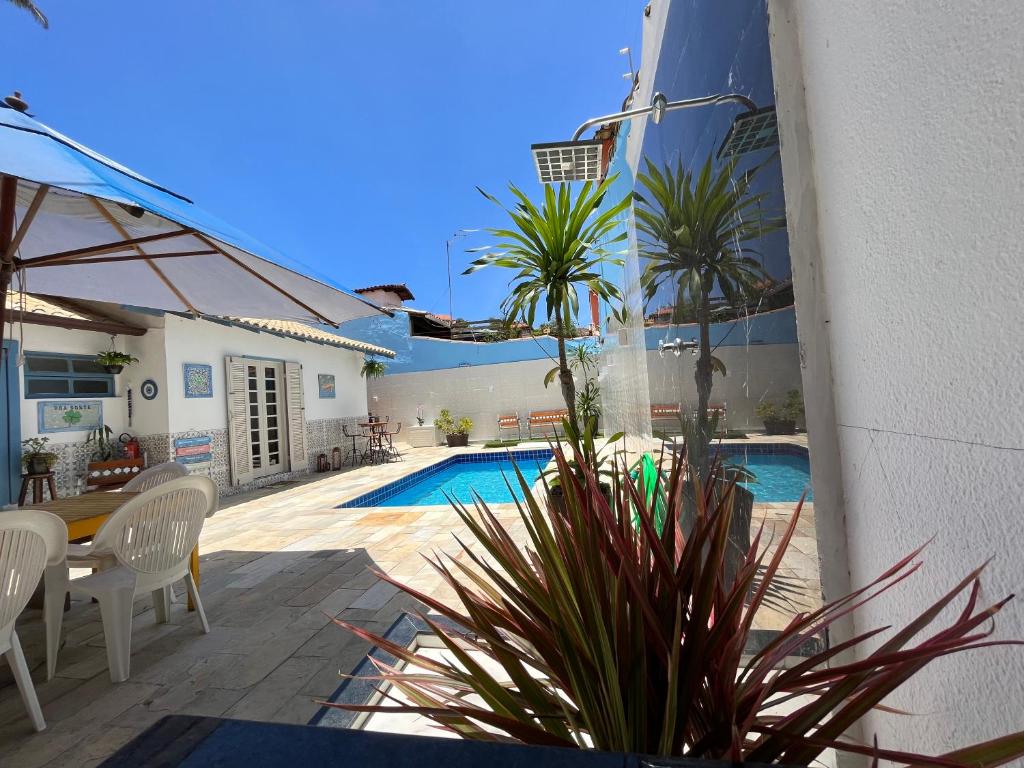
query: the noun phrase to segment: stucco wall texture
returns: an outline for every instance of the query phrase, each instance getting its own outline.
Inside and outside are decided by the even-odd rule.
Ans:
[[[933,535],[921,573],[856,616],[857,630],[906,622],[988,557],[995,558],[986,571],[983,598],[991,602],[1024,588],[1024,482],[1024,334],[1022,330],[1024,150],[1024,11],[1018,0],[862,0],[852,3],[770,0],[774,66],[781,119],[790,121],[784,97],[796,78],[803,82],[812,170],[812,183],[786,177],[787,210],[799,210],[802,202],[789,197],[816,186],[819,253],[810,255],[818,282],[796,286],[798,325],[803,345],[815,343],[805,333],[827,333],[834,380],[803,382],[808,401],[832,389],[836,425],[818,425],[838,436],[851,580],[859,586]],[[869,719],[866,737],[876,730],[881,745],[937,752],[1024,728],[1024,650],[1013,648],[976,651],[940,661],[891,698],[890,704],[919,714],[911,718],[878,714]],[[1017,600],[998,616],[998,636],[1024,638],[1024,604]],[[826,308],[827,318],[811,329],[801,324],[801,305],[810,301]],[[794,151],[783,125],[783,157]],[[813,464],[815,424],[808,408]]]

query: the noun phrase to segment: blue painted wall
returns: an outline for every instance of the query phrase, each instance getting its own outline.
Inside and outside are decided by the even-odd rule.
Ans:
[[[343,324],[339,331],[341,335],[382,346],[397,352],[394,360],[386,361],[388,374],[406,373],[462,367],[471,367],[556,357],[557,347],[554,338],[523,339],[492,343],[460,342],[410,336],[408,316],[397,312],[395,317],[364,318]],[[743,346],[747,344],[796,344],[795,310],[788,308],[760,314],[750,319],[711,325],[711,341],[716,346]],[[689,339],[697,335],[696,325],[672,325],[647,328],[645,332],[647,350],[657,350],[659,340]],[[596,343],[593,339],[583,339],[569,344]]]
[[[0,358],[0,506],[15,501],[20,485],[21,463],[21,438],[19,380],[17,364],[18,352],[18,341],[3,341],[3,352]]]

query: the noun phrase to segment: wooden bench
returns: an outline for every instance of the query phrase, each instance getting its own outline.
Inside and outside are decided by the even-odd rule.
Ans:
[[[533,437],[533,432],[534,426],[541,430],[545,427],[551,427],[557,437],[558,428],[561,424],[562,420],[568,418],[568,409],[554,409],[556,410],[532,411],[528,417],[528,431],[531,438]]]
[[[502,429],[513,429],[517,431],[517,439],[521,440],[521,426],[518,413],[511,414],[499,415],[497,418],[497,429],[498,427],[497,437],[498,441],[502,439]]]

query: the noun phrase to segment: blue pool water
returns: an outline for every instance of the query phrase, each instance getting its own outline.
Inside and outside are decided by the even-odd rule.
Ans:
[[[427,506],[450,504],[444,493],[466,504],[473,504],[473,491],[488,503],[510,503],[515,499],[522,500],[523,496],[513,466],[513,459],[529,484],[533,484],[539,476],[538,467],[543,467],[553,457],[550,449],[515,451],[510,454],[463,454],[452,457],[340,505],[346,507]],[[513,487],[511,494],[505,480],[506,475]]]
[[[810,466],[805,453],[796,454],[784,453],[765,453],[746,451],[742,453],[731,453],[722,458],[736,464],[742,464],[756,476],[757,482],[741,483],[754,493],[756,502],[797,502],[807,489],[807,501],[814,501],[810,486]]]

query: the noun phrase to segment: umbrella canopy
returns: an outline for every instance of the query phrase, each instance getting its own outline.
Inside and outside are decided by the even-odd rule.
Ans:
[[[190,200],[161,186],[66,137],[14,108],[0,108],[0,297],[13,277],[14,287],[36,293],[206,315],[283,319],[332,325],[385,311],[354,293],[311,278],[283,265],[283,256],[194,205]]]

